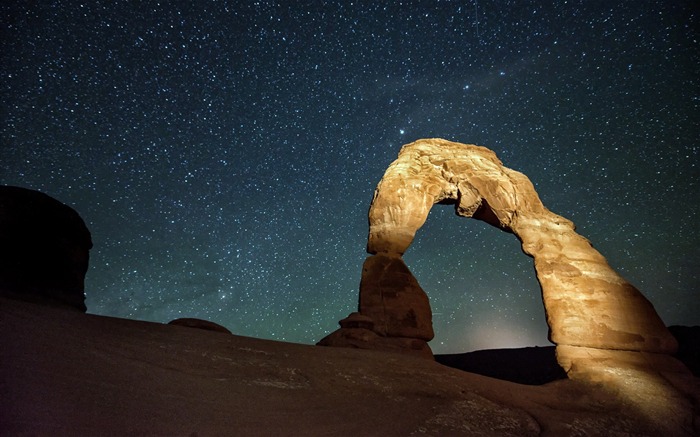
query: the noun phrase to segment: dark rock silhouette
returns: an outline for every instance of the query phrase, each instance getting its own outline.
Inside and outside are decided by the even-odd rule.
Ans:
[[[443,365],[465,371],[521,384],[538,385],[566,378],[566,373],[557,363],[555,351],[555,347],[551,346],[507,349],[497,349],[481,350],[463,353],[435,355],[435,360]],[[667,327],[679,344],[678,351],[674,356],[680,361],[696,376],[700,376],[700,326],[681,326],[675,325]]]
[[[225,333],[232,334],[230,330],[216,323],[210,321],[194,318],[178,318],[167,323],[170,325],[176,325],[205,330]]]
[[[556,361],[555,346],[505,349],[494,349],[452,354],[443,354],[435,355],[435,360],[440,364],[457,369],[490,377],[528,385],[539,385],[566,378],[566,374]],[[685,365],[696,377],[700,376],[700,326],[668,326],[669,330],[678,341],[679,347],[675,357]]]
[[[521,384],[534,385],[540,385],[562,379],[566,379],[567,375],[557,362],[554,345],[547,347],[536,347],[482,350],[458,354],[449,354],[435,355],[435,360],[440,364],[465,371]]]
[[[91,235],[84,222],[77,212],[68,206],[47,195],[37,191],[13,186],[0,186],[0,294],[4,296],[48,304],[68,306],[86,312],[84,288],[84,279],[88,266],[90,250],[92,246]]]
[[[678,350],[675,356],[686,365],[691,372],[697,377],[700,377],[700,326],[680,326],[674,325],[667,328],[676,339],[679,345]]]

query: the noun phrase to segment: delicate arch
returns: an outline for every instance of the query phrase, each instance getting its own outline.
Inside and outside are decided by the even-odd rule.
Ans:
[[[602,381],[617,396],[622,396],[641,413],[665,429],[669,419],[675,421],[673,427],[690,429],[688,415],[677,414],[690,408],[684,393],[692,393],[693,375],[671,355],[678,345],[647,299],[608,265],[604,257],[584,238],[576,233],[572,222],[547,210],[542,204],[531,182],[522,174],[504,167],[493,152],[486,148],[427,138],[404,146],[378,185],[369,213],[368,257],[363,264],[358,311],[340,321],[341,328],[322,339],[320,345],[400,351],[433,358],[427,342],[433,338],[432,315],[428,298],[403,261],[402,256],[425,221],[434,203],[454,203],[458,215],[476,218],[516,235],[524,252],[533,258],[537,279],[540,284],[551,339],[556,345],[557,360],[570,378],[595,382],[598,390]]]
[[[583,237],[576,233],[574,224],[544,207],[531,182],[525,175],[504,166],[493,151],[482,147],[451,142],[440,139],[426,139],[405,145],[378,185],[369,212],[368,253],[400,256],[407,250],[419,228],[423,225],[432,206],[437,203],[454,203],[458,215],[479,219],[517,236],[525,253],[533,257],[537,278],[541,286],[551,340],[557,344],[608,349],[671,353],[677,345],[668,332],[649,301],[634,287],[612,269],[601,254]]]

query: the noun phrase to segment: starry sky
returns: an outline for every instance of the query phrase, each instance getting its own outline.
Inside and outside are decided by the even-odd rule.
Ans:
[[[0,183],[40,190],[75,208],[85,220],[95,241],[85,285],[89,313],[161,322],[184,316],[212,320],[241,335],[312,344],[337,328],[337,321],[356,309],[367,234],[367,211],[377,184],[403,144],[431,136],[493,148],[505,165],[529,175],[547,208],[570,219],[619,272],[650,299],[666,324],[699,325],[700,219],[700,65],[698,4],[692,0],[664,1],[264,1],[6,1],[0,5],[1,88]],[[431,299],[436,336],[430,345],[436,353],[549,344],[540,292],[530,257],[523,255],[516,238],[478,221],[456,217],[451,206],[435,206],[404,259]]]

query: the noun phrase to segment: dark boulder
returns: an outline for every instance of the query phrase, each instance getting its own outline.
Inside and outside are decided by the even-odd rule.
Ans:
[[[446,366],[494,378],[530,385],[539,385],[566,378],[566,373],[557,363],[554,346],[532,347],[508,349],[502,349],[482,350],[458,354],[451,354],[435,355],[435,361]]]
[[[170,325],[177,325],[206,330],[225,333],[232,334],[230,330],[216,323],[210,321],[194,318],[178,318],[167,323]]]
[[[696,377],[700,377],[700,326],[678,326],[677,325],[667,327],[672,335],[677,339],[679,346],[675,357],[681,360]]]
[[[92,246],[91,235],[80,215],[72,208],[41,192],[13,186],[0,186],[0,295],[36,302],[63,305],[86,311],[84,288],[84,280],[89,260],[89,251]]]

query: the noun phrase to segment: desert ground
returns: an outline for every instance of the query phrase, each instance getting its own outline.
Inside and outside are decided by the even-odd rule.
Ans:
[[[158,435],[191,436],[227,435],[402,436],[416,435],[573,436],[587,435],[627,436],[668,434],[668,430],[640,412],[622,394],[604,385],[564,379],[537,386],[519,384],[453,369],[434,361],[398,353],[284,343],[186,327],[84,314],[79,311],[0,298],[1,391],[0,420],[3,435],[153,436]],[[671,431],[679,435],[693,435],[692,408],[680,427]]]

